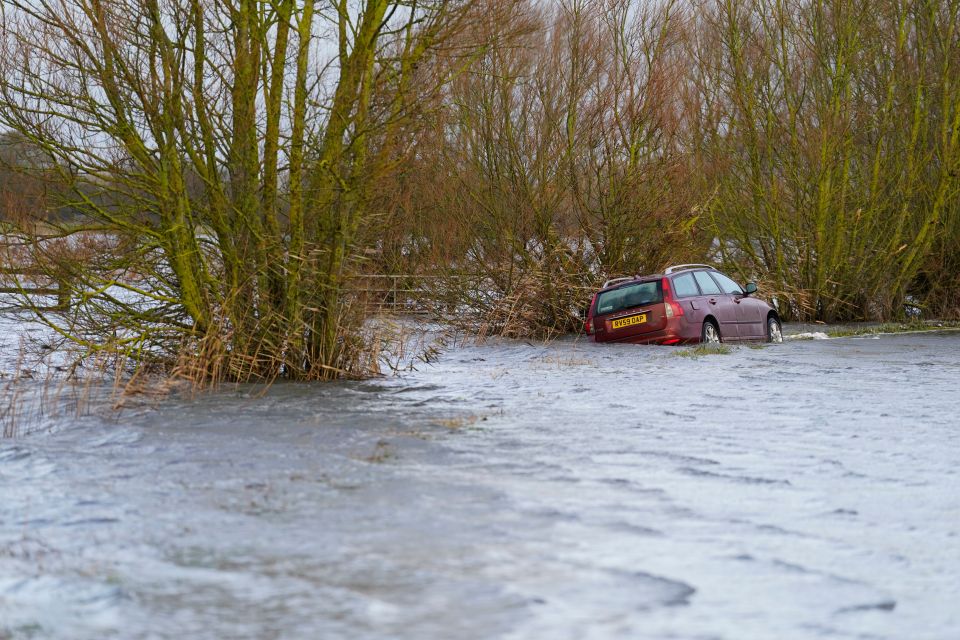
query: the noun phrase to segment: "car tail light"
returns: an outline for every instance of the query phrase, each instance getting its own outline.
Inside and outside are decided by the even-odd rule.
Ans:
[[[665,304],[665,314],[667,318],[679,317],[684,315],[683,309],[678,302],[674,301],[667,301]]]
[[[665,308],[665,314],[667,318],[679,317],[685,315],[682,306],[676,301],[673,298],[668,278],[662,278],[662,285],[663,297]]]
[[[588,308],[586,318],[584,324],[584,329],[587,335],[593,335],[595,331],[594,326],[592,312],[597,295],[595,293]]]

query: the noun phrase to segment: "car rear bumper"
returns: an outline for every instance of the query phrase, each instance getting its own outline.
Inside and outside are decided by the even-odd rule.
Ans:
[[[681,319],[671,319],[663,329],[652,331],[623,338],[615,338],[607,332],[598,332],[589,337],[592,341],[600,343],[660,344],[684,344],[698,342],[700,338],[699,332],[694,332]]]

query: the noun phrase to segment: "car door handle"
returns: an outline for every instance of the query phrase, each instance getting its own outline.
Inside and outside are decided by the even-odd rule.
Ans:
[[[716,298],[710,298],[708,302],[715,305],[717,302]]]

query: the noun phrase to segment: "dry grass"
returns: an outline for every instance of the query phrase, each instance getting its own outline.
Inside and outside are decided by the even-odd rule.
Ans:
[[[65,419],[87,416],[101,409],[108,410],[114,406],[113,399],[124,393],[122,388],[108,384],[101,371],[79,375],[75,365],[67,375],[41,363],[37,366],[28,366],[29,359],[21,355],[12,371],[0,373],[0,434],[4,438],[18,438],[35,432],[53,428],[55,424]]]
[[[583,324],[577,310],[588,302],[594,288],[591,276],[582,256],[569,256],[559,248],[538,259],[528,256],[522,267],[515,268],[510,264],[481,264],[463,265],[457,270],[450,270],[431,290],[424,293],[424,303],[436,317],[442,318],[452,326],[481,340],[492,337],[547,340],[580,330]]]
[[[133,410],[151,406],[183,387],[182,383],[167,376],[150,373],[146,367],[130,369],[130,360],[123,355],[106,351],[87,356],[63,343],[52,345],[47,342],[20,341],[18,356],[10,370],[0,372],[0,437],[15,438],[54,427],[67,421],[93,415],[114,419],[124,410]]]

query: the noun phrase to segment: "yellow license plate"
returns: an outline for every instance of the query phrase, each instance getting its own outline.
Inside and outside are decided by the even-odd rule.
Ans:
[[[616,329],[635,325],[645,323],[647,319],[647,314],[641,314],[639,315],[631,316],[614,320],[611,322],[612,329]]]

